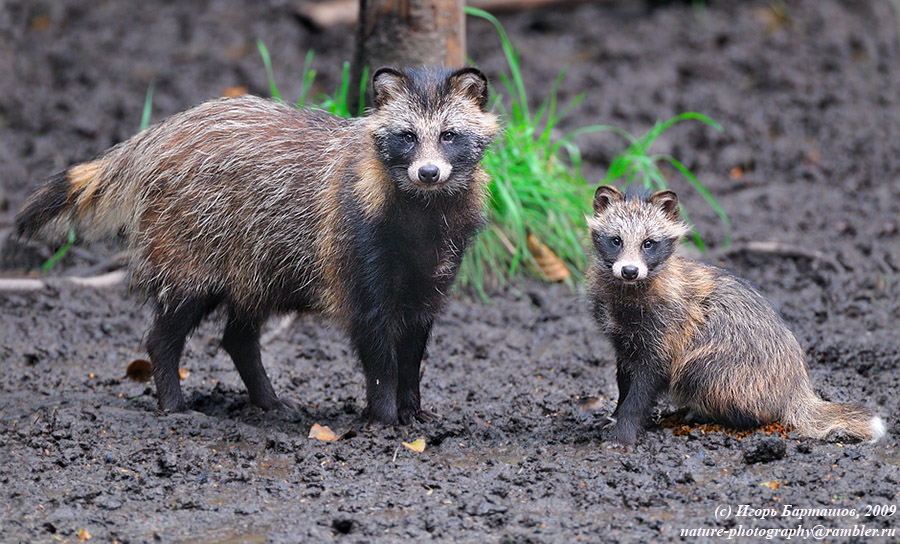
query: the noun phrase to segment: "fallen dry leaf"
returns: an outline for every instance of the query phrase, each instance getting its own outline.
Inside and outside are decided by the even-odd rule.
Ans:
[[[326,426],[322,426],[317,423],[315,423],[310,430],[307,438],[313,438],[324,441],[335,441],[339,438],[337,434],[333,432],[330,428]]]
[[[790,25],[791,21],[788,11],[783,7],[772,5],[768,5],[770,6],[757,8],[754,12],[755,17],[757,21],[764,25],[767,33],[772,34]]]
[[[80,529],[77,536],[77,541],[80,542],[85,542],[91,539],[92,537],[90,533],[85,529]]]
[[[307,438],[313,438],[324,441],[335,441],[339,440],[340,436],[336,434],[327,426],[321,426],[316,423],[312,426]]]
[[[553,282],[558,282],[567,279],[571,274],[571,272],[564,262],[548,247],[539,241],[533,234],[529,233],[526,239],[528,249],[546,280]]]
[[[426,443],[424,438],[419,438],[410,443],[402,442],[402,445],[418,453],[423,453],[426,447]]]
[[[248,93],[247,87],[241,86],[229,86],[224,90],[223,96],[229,98],[233,98],[245,95]]]
[[[51,16],[44,14],[33,17],[29,22],[29,26],[32,31],[37,32],[41,32],[47,29],[50,25],[52,21]]]
[[[152,376],[152,366],[151,362],[143,359],[137,359],[128,365],[126,372],[126,376],[127,378],[137,382],[145,382],[150,380]]]
[[[178,369],[178,372],[180,380],[185,380],[189,377],[190,373],[190,370],[182,367]]]
[[[318,28],[326,28],[340,24],[353,24],[358,20],[359,4],[356,0],[331,0],[327,2],[302,2],[295,9],[296,15]]]

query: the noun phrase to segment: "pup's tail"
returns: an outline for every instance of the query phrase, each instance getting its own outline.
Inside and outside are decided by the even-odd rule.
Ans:
[[[117,187],[113,176],[107,171],[108,160],[102,158],[73,166],[49,178],[36,192],[31,195],[15,217],[15,231],[17,235],[29,238],[42,239],[52,243],[65,240],[73,228],[78,238],[90,240],[113,237],[127,226],[135,208],[132,201],[135,196],[123,194],[124,187]]]
[[[817,439],[824,439],[833,434],[841,434],[862,440],[874,442],[886,434],[886,427],[884,421],[869,410],[855,404],[841,404],[821,400],[814,392],[810,391],[789,410],[786,418],[787,422],[796,428],[802,435]]]

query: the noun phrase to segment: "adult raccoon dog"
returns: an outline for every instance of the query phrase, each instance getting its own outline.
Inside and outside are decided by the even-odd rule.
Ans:
[[[859,406],[827,402],[819,398],[810,384],[803,349],[768,301],[747,283],[724,270],[673,255],[676,246],[689,229],[679,218],[677,194],[664,190],[648,196],[624,195],[611,186],[598,187],[593,203],[594,214],[588,221],[597,258],[589,271],[587,285],[595,319],[612,342],[617,358],[618,405],[613,414],[609,441],[625,445],[635,444],[658,398],[667,390],[676,404],[689,407],[693,416],[740,428],[754,427],[778,421],[791,425],[805,436],[822,439],[837,431],[864,440],[876,440],[885,433],[884,421]]]
[[[59,239],[73,227],[80,238],[90,240],[123,234],[130,250],[131,285],[154,300],[156,314],[145,343],[153,364],[159,407],[170,412],[185,410],[177,370],[186,337],[215,307],[224,307],[228,316],[222,341],[248,389],[250,402],[266,410],[281,407],[260,360],[260,327],[271,314],[299,311],[323,312],[344,324],[365,372],[368,421],[391,425],[429,417],[420,407],[420,365],[434,320],[455,278],[466,247],[482,224],[487,176],[478,164],[498,129],[496,116],[486,111],[489,84],[479,69],[401,71],[382,67],[372,78],[374,109],[363,118],[343,119],[318,110],[303,110],[255,97],[213,100],[169,118],[105,152],[101,157],[56,174],[30,198],[15,219],[19,235]]]

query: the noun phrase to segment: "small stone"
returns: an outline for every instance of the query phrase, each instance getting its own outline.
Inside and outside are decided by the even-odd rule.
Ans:
[[[744,460],[747,464],[764,463],[782,459],[786,453],[786,445],[783,439],[776,437],[765,437],[761,439],[750,443],[744,448]]]
[[[349,519],[334,519],[331,525],[333,529],[339,533],[344,534],[349,534],[352,529],[354,524],[353,520]]]
[[[235,511],[236,514],[243,515],[252,515],[256,514],[260,512],[260,508],[258,504],[245,504],[245,505],[238,507]]]
[[[159,456],[157,460],[157,466],[154,472],[157,475],[161,477],[169,477],[177,471],[177,461],[174,455],[170,453],[166,453]]]
[[[122,502],[118,496],[104,494],[94,499],[93,504],[97,506],[106,510],[114,510],[118,509],[122,506]]]

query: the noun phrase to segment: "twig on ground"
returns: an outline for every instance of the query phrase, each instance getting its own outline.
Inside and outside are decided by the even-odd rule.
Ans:
[[[709,257],[718,258],[726,258],[741,254],[765,254],[791,258],[797,257],[821,262],[838,271],[841,267],[838,262],[832,257],[820,251],[802,248],[780,242],[762,241],[753,241],[745,243],[735,243],[726,248],[708,252]]]
[[[114,286],[122,282],[126,276],[125,270],[117,270],[108,273],[95,276],[81,277],[63,277],[44,280],[25,278],[0,278],[0,292],[19,291],[30,291],[41,290],[45,288],[60,284],[70,283],[76,286],[94,288],[105,288]]]
[[[127,263],[128,254],[125,250],[117,253],[110,258],[91,267],[84,271],[84,276],[92,276],[114,271],[123,268]]]

